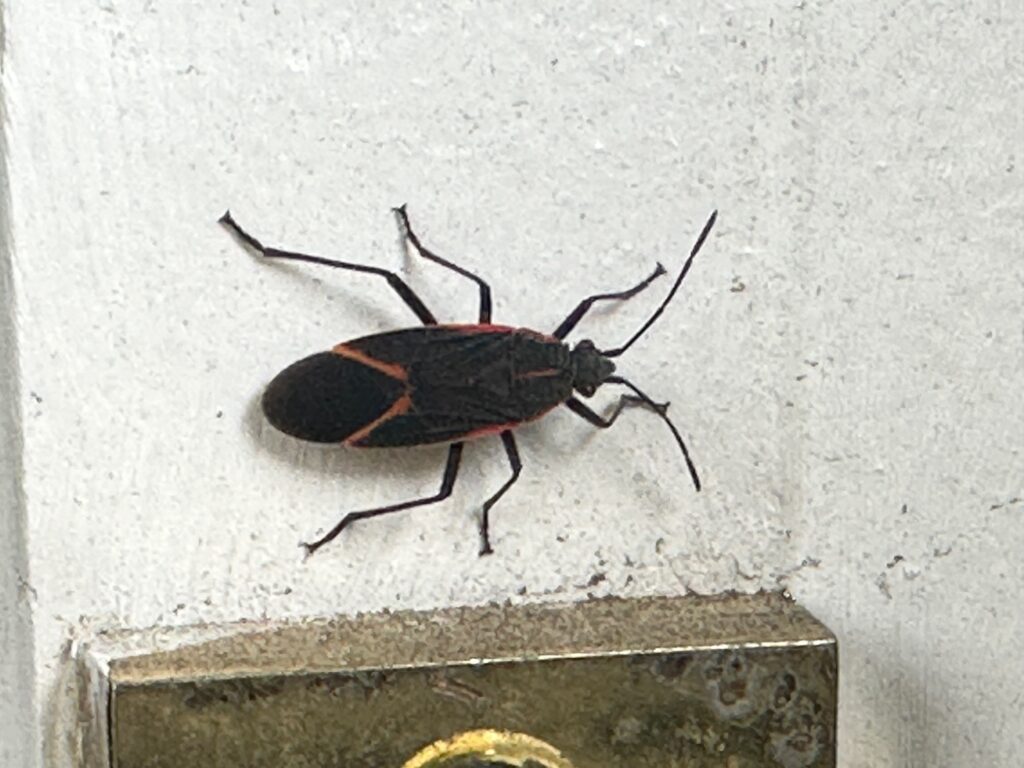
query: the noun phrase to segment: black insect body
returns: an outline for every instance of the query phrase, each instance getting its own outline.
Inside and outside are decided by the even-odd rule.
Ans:
[[[658,404],[629,381],[615,374],[613,359],[624,353],[658,318],[675,295],[716,220],[717,211],[708,219],[667,297],[640,329],[621,347],[600,351],[590,339],[570,347],[562,341],[597,301],[629,299],[666,272],[661,264],[642,282],[625,291],[597,295],[584,299],[550,335],[491,323],[491,294],[489,286],[479,277],[424,248],[411,227],[404,207],[394,209],[406,237],[420,255],[477,283],[481,298],[477,325],[441,324],[399,275],[380,268],[265,247],[225,213],[221,221],[245,243],[265,257],[309,262],[383,277],[422,322],[423,326],[368,336],[343,343],[294,363],[275,377],[265,390],[261,404],[269,422],[284,433],[308,441],[363,447],[388,447],[451,443],[440,490],[432,496],[347,514],[321,538],[304,546],[312,554],[355,521],[441,501],[452,493],[465,440],[496,434],[502,440],[513,473],[484,504],[480,527],[481,554],[492,553],[489,535],[489,511],[518,478],[522,467],[512,430],[562,404],[598,428],[609,428],[627,405],[640,405],[656,412],[669,427],[681,451],[696,489],[700,491],[700,480],[681,435],[667,415],[668,404]],[[620,384],[628,389],[608,418],[594,412],[573,394],[591,397],[602,384]]]

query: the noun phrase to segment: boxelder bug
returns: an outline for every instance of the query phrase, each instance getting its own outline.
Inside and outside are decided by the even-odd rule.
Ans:
[[[262,408],[269,422],[283,432],[302,440],[362,447],[388,447],[451,443],[440,489],[436,495],[345,515],[326,535],[304,547],[311,554],[358,520],[438,502],[451,495],[465,440],[495,434],[502,440],[513,474],[482,506],[480,555],[492,553],[489,536],[489,511],[519,477],[521,464],[512,429],[522,423],[536,419],[561,403],[599,429],[611,427],[626,405],[639,404],[657,413],[667,424],[680,448],[696,490],[701,483],[682,437],[667,415],[667,404],[658,404],[625,378],[615,375],[613,359],[627,351],[657,319],[676,293],[715,222],[717,211],[706,222],[666,299],[624,345],[601,351],[588,339],[570,348],[563,340],[597,301],[629,299],[666,272],[660,263],[646,279],[628,290],[591,296],[582,301],[550,335],[491,323],[491,289],[483,279],[426,249],[412,229],[404,206],[394,209],[405,237],[421,256],[472,280],[479,287],[480,305],[477,325],[441,324],[400,276],[381,268],[269,248],[243,230],[227,211],[219,221],[264,257],[309,262],[383,277],[424,325],[351,340],[298,361],[277,375],[263,392]],[[597,414],[573,395],[574,390],[589,399],[602,384],[619,384],[629,389],[608,417]]]

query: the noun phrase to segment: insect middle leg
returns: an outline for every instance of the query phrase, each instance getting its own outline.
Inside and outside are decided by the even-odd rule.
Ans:
[[[301,545],[306,549],[307,555],[311,555],[317,550],[334,539],[346,528],[354,522],[415,507],[427,505],[442,501],[450,496],[452,491],[457,474],[464,444],[460,442],[451,444],[448,455],[440,490],[437,494],[424,498],[412,500],[374,509],[346,514],[326,535],[311,543],[305,543]]]
[[[666,273],[665,268],[659,262],[652,274],[635,286],[624,291],[594,295],[583,300],[555,330],[552,334],[555,338],[562,339],[570,333],[596,302],[607,300],[624,300],[632,297],[646,288],[658,277]]]
[[[316,256],[266,247],[258,240],[240,227],[234,220],[229,211],[225,213],[219,221],[231,230],[247,245],[260,253],[264,257],[308,262],[343,269],[382,276],[416,315],[424,325],[435,325],[438,321],[423,302],[400,276],[391,271],[376,267],[334,260]]]
[[[494,505],[517,480],[520,474],[522,466],[514,436],[511,431],[507,430],[500,433],[512,470],[512,475],[495,494],[490,497],[483,505],[480,533],[481,537],[481,545],[480,556],[491,554],[492,550],[489,537],[489,511]]]
[[[477,275],[439,256],[423,246],[418,237],[412,229],[407,215],[406,206],[401,206],[393,209],[401,224],[404,234],[416,249],[420,256],[439,264],[475,282],[479,287],[480,294],[479,323],[486,324],[491,322],[492,305],[491,290],[488,284]]]

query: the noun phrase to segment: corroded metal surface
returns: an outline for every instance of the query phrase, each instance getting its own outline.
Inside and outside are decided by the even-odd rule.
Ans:
[[[836,649],[834,637],[802,608],[776,595],[613,600],[558,606],[493,606],[422,613],[386,614],[287,627],[223,638],[185,648],[110,661],[113,765],[123,768],[175,766],[343,766],[347,768],[492,768],[505,765],[532,768],[598,768],[604,766],[644,766],[827,768],[835,765]]]

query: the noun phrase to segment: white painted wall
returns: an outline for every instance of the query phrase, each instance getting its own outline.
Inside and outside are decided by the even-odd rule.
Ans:
[[[887,2],[601,3],[551,10],[544,4],[413,3],[68,1],[52,4],[6,0],[2,83],[10,209],[4,211],[3,294],[3,650],[0,740],[5,765],[69,765],[66,642],[103,629],[502,600],[526,590],[524,599],[788,585],[842,639],[841,765],[846,766],[1013,766],[1024,745],[1022,620],[1024,305],[1022,164],[1024,11],[1017,3]],[[659,260],[677,266],[710,209],[721,208],[720,224],[674,306],[621,368],[674,407],[708,487],[694,495],[669,436],[656,419],[638,412],[601,435],[563,411],[520,432],[524,477],[494,513],[495,557],[477,559],[474,512],[508,472],[496,439],[473,446],[451,503],[363,526],[303,565],[297,543],[331,525],[343,511],[434,491],[445,449],[375,454],[307,448],[264,429],[254,403],[263,384],[285,363],[349,337],[410,323],[411,315],[380,282],[324,270],[267,266],[251,259],[214,223],[226,206],[268,243],[400,269],[445,319],[473,319],[475,291],[438,268],[403,257],[388,207],[406,201],[428,245],[489,277],[496,292],[496,320],[551,329],[583,294],[629,286]],[[632,332],[667,286],[618,310],[600,313],[581,330],[610,345]]]

